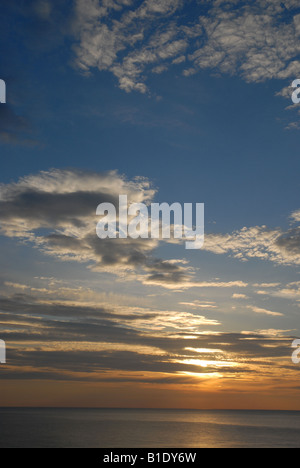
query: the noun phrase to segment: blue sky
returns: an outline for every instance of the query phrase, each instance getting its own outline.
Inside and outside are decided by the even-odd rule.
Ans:
[[[218,359],[204,373],[221,379],[230,374],[229,392],[236,391],[236,374],[247,388],[249,368],[243,367],[245,360],[259,362],[271,342],[267,368],[253,364],[250,370],[272,388],[283,367],[292,382],[282,381],[286,394],[273,401],[275,407],[288,406],[288,395],[296,395],[296,379],[300,370],[290,364],[292,339],[300,334],[298,321],[300,301],[299,166],[299,110],[291,101],[291,83],[300,73],[300,19],[297,1],[249,2],[154,0],[59,1],[32,0],[27,2],[4,1],[1,7],[4,24],[0,39],[4,54],[0,77],[7,82],[7,104],[0,107],[1,195],[1,228],[0,249],[4,269],[0,272],[3,327],[9,312],[13,315],[0,337],[9,343],[12,359],[2,379],[61,378],[62,370],[56,368],[52,353],[60,351],[66,378],[79,378],[70,364],[72,355],[66,343],[72,339],[83,356],[77,335],[53,339],[53,348],[36,343],[35,319],[48,322],[64,307],[69,321],[77,323],[80,309],[111,309],[111,318],[104,318],[115,326],[114,316],[122,311],[118,352],[129,350],[124,330],[156,342],[152,330],[161,333],[161,353],[168,353],[169,370],[164,368],[161,361],[150,371],[160,376],[167,374],[178,380],[178,396],[182,385],[197,386],[204,367],[189,365],[180,345],[172,353],[168,347],[180,321],[192,341],[205,332],[207,344],[193,348],[208,348],[217,326],[220,343],[237,348],[234,355],[222,357],[224,376],[217,375]],[[206,203],[206,242],[203,250],[189,252],[181,245],[162,243],[151,244],[99,245],[93,235],[97,195],[116,195],[119,187],[144,201],[147,196],[158,202]],[[132,363],[116,366],[119,356],[108,338],[91,336],[87,329],[84,341],[107,347],[104,352],[116,355],[113,363],[104,355],[100,357],[99,368],[89,367],[94,379],[101,382],[103,369],[111,365],[111,382],[129,369],[141,370],[141,353],[131,342]],[[241,342],[250,335],[257,348],[238,347],[230,333],[239,334]],[[33,360],[26,372],[21,370],[29,358]],[[239,367],[231,376],[230,361]],[[145,178],[144,186],[136,180],[137,176]],[[148,385],[154,385],[153,376],[149,374]],[[46,303],[50,314],[41,313]],[[26,321],[25,329],[15,323]],[[187,374],[192,381],[180,381]],[[89,325],[81,318],[83,330]],[[31,323],[32,338],[26,327]],[[75,307],[73,315],[66,308]]]

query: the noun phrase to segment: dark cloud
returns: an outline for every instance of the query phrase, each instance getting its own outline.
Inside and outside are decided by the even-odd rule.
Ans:
[[[294,256],[299,256],[300,254],[300,228],[298,227],[299,228],[292,229],[278,238],[276,241],[276,245],[285,252],[289,256],[296,255]]]
[[[0,202],[0,215],[3,220],[8,219],[18,218],[22,219],[33,220],[40,223],[40,227],[47,226],[54,226],[59,224],[63,221],[79,226],[78,218],[95,216],[95,211],[98,204],[108,202],[118,205],[118,198],[99,192],[96,193],[79,191],[72,193],[52,193],[30,190],[24,190],[24,192],[17,194],[10,200]]]
[[[185,283],[188,279],[187,275],[182,271],[181,272],[179,267],[176,268],[177,271],[173,271],[172,273],[153,273],[148,276],[145,280],[146,283],[176,284],[181,285]]]
[[[0,297],[0,308],[1,338],[5,340],[7,345],[7,364],[1,372],[1,379],[38,379],[104,381],[115,381],[116,376],[104,375],[109,372],[132,372],[151,373],[151,377],[144,377],[143,381],[151,383],[186,383],[190,381],[193,372],[208,375],[220,372],[224,375],[234,378],[238,375],[259,374],[262,368],[272,371],[275,364],[290,357],[291,351],[291,337],[264,333],[204,333],[190,332],[189,324],[182,323],[180,332],[175,337],[169,330],[155,334],[155,322],[162,312],[152,313],[143,312],[137,313],[122,313],[103,307],[94,307],[86,305],[66,305],[54,302],[47,303],[29,295],[19,295],[10,297]],[[130,375],[121,377],[121,381],[131,381]],[[160,374],[170,374],[170,377],[161,378]],[[206,366],[201,366],[201,361],[207,362]],[[188,377],[181,373],[188,373]]]
[[[130,181],[116,172],[102,173],[93,173],[70,169],[65,171],[53,170],[24,178],[15,183],[4,185],[0,188],[1,199],[0,203],[1,231],[7,236],[28,240],[44,252],[62,260],[76,260],[80,262],[88,262],[94,270],[105,271],[118,275],[127,268],[133,270],[140,269],[141,275],[135,278],[143,281],[147,274],[149,283],[154,279],[162,285],[166,283],[174,283],[179,284],[181,280],[186,280],[190,274],[185,266],[155,258],[152,251],[158,246],[159,241],[150,239],[99,239],[96,234],[96,227],[99,219],[96,215],[96,207],[102,203],[111,203],[116,207],[118,216],[119,194],[127,194],[130,202],[147,202],[153,199],[155,193],[149,181],[139,179]]]

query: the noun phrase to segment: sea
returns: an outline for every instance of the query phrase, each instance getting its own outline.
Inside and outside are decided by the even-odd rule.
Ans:
[[[95,409],[79,409],[1,408],[0,413],[0,448],[115,448],[217,448],[300,448],[300,412],[286,411],[226,411],[169,410]]]

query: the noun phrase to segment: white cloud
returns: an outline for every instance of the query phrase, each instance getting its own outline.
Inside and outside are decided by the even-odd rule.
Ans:
[[[285,231],[278,229],[270,229],[265,226],[256,226],[249,228],[245,227],[230,234],[207,234],[205,240],[204,249],[217,254],[231,253],[236,258],[245,261],[252,259],[258,259],[270,261],[279,264],[300,265],[300,228],[298,227]]]
[[[297,59],[300,49],[298,37],[299,33],[299,18],[292,9],[296,7],[292,4],[288,18],[281,1],[276,1],[271,4],[263,0],[255,2],[249,2],[237,8],[228,8],[228,3],[224,6],[219,2],[211,2],[213,7],[206,17],[200,17],[199,22],[205,32],[207,40],[205,44],[188,57],[198,69],[209,68],[216,68],[221,72],[241,75],[247,81],[262,81],[274,78],[284,79],[292,77],[300,71],[300,64]]]
[[[196,281],[190,278],[192,277],[186,275],[185,272],[180,272],[176,280],[176,275],[162,274],[159,273],[151,275],[143,280],[143,284],[149,284],[155,286],[161,286],[167,289],[176,290],[184,290],[194,288],[245,288],[249,284],[242,281],[231,281],[227,282],[215,281],[210,282],[208,281]]]
[[[232,295],[232,298],[235,299],[248,299],[248,296],[244,294],[240,294],[236,293]]]
[[[208,10],[205,15],[195,16],[193,21],[183,10],[184,2],[180,0],[145,0],[141,3],[128,0],[120,1],[76,0],[76,18],[72,28],[77,42],[75,63],[84,72],[88,73],[95,69],[111,71],[118,79],[120,88],[128,92],[135,90],[143,93],[147,92],[146,78],[151,70],[162,71],[187,61],[191,64],[183,72],[187,76],[204,69],[216,70],[223,73],[240,75],[247,81],[257,82],[272,79],[287,79],[297,76],[300,72],[300,62],[298,58],[300,51],[300,17],[297,3],[285,1],[285,7],[280,0],[273,1],[261,0],[254,2],[246,2],[241,5],[237,2],[207,1]]]
[[[300,299],[300,282],[293,282],[288,284],[284,287],[279,288],[265,291],[266,290],[260,290],[256,292],[259,295],[264,295],[274,297],[278,297],[280,298],[299,301]]]
[[[300,222],[300,210],[296,210],[298,211],[293,212],[291,216],[291,218],[292,218],[294,222]]]
[[[169,21],[169,17],[180,8],[183,2],[179,0],[147,0],[138,6],[128,9],[134,2],[119,2],[118,9],[113,1],[103,6],[96,0],[76,0],[76,19],[74,23],[74,33],[79,42],[75,49],[76,53],[76,65],[84,72],[89,72],[94,68],[101,70],[109,70],[118,78],[120,88],[128,92],[135,90],[145,94],[147,90],[144,73],[146,69],[163,70],[167,69],[163,62],[176,59],[184,52],[188,45],[187,40],[183,37],[175,23]],[[112,18],[115,9],[123,11],[120,19]],[[121,52],[123,57],[118,56]]]
[[[215,302],[205,302],[197,300],[196,300],[192,302],[180,302],[180,305],[182,305],[193,308],[194,309],[216,309],[217,307]]]
[[[261,308],[254,306],[247,306],[247,308],[258,314],[268,315],[271,316],[277,317],[281,317],[284,315],[281,313],[272,311],[262,308]]]

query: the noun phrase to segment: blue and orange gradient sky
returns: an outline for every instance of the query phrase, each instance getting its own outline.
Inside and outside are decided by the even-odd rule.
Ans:
[[[224,1],[220,0],[1,0],[1,59],[0,78],[7,82],[7,103],[0,105],[1,182],[0,189],[0,338],[7,343],[7,364],[0,366],[0,406],[286,409],[300,410],[300,365],[292,364],[292,341],[299,337],[300,293],[299,105],[291,103],[291,82],[300,77],[300,8],[297,0]],[[145,239],[100,240],[96,235],[96,207],[104,201],[116,201],[121,193],[134,202],[205,203],[205,243],[202,250],[185,251],[183,243]]]

